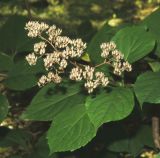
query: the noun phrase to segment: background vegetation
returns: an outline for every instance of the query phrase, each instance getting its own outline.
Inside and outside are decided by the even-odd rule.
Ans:
[[[154,139],[159,132],[159,107],[155,103],[160,104],[159,100],[154,99],[157,97],[159,99],[159,90],[153,89],[157,95],[153,98],[147,98],[147,101],[140,97],[144,92],[139,92],[140,86],[146,80],[147,76],[140,76],[136,85],[137,97],[134,109],[128,117],[122,120],[103,124],[100,128],[95,138],[88,144],[84,147],[72,152],[63,152],[55,153],[49,156],[49,149],[46,138],[46,133],[50,125],[51,121],[46,121],[39,119],[39,121],[30,121],[22,119],[22,114],[33,99],[40,90],[36,85],[37,79],[37,74],[41,73],[43,68],[39,65],[33,68],[29,67],[24,60],[26,54],[32,50],[33,41],[28,38],[24,29],[25,23],[29,20],[45,21],[50,24],[55,24],[64,30],[64,34],[74,38],[80,38],[89,43],[88,52],[90,56],[86,55],[81,62],[88,63],[92,59],[95,63],[98,58],[96,53],[98,52],[97,45],[104,40],[110,40],[113,35],[120,29],[127,26],[145,24],[150,27],[158,44],[160,40],[160,13],[157,11],[151,19],[147,21],[143,20],[159,7],[160,1],[156,0],[85,0],[78,1],[74,0],[1,0],[0,5],[0,92],[0,158],[131,158],[146,157],[150,158],[154,156],[158,158],[160,146],[160,141],[156,144]],[[160,71],[159,54],[159,47],[157,43],[157,47],[153,49],[149,55],[133,64],[134,70],[131,74],[124,76],[128,83],[133,84],[137,80],[137,76],[149,70],[156,72]],[[160,82],[158,79],[160,75],[158,73],[153,75],[152,80],[148,78],[148,82],[142,88],[154,81],[153,86],[157,87]],[[145,104],[142,112],[138,102]],[[139,42],[145,40],[145,36],[142,35],[142,40],[141,36]],[[39,116],[31,115],[27,117],[35,118]],[[41,115],[45,115],[42,108]],[[115,115],[113,110],[112,115]],[[41,109],[37,108],[39,112]]]

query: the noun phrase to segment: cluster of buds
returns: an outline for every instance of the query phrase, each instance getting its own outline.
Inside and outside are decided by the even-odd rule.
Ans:
[[[82,79],[85,80],[85,84],[84,85],[85,87],[88,91],[88,93],[92,93],[94,89],[96,89],[98,86],[103,85],[101,86],[106,87],[108,85],[109,81],[108,76],[107,78],[103,72],[95,72],[95,68],[94,67],[86,66],[85,66],[81,68],[77,66],[78,67],[73,68],[70,73],[70,79],[73,80],[77,81],[81,81]]]
[[[41,76],[38,82],[38,86],[43,86],[50,82],[59,83],[62,81],[61,74],[66,72],[69,64],[72,65],[69,78],[72,80],[78,81],[85,80],[84,87],[87,89],[88,93],[92,93],[94,89],[95,89],[99,86],[106,87],[109,82],[108,76],[107,78],[103,72],[96,72],[96,66],[92,67],[80,64],[76,62],[75,58],[80,58],[83,54],[86,48],[86,44],[80,39],[71,39],[68,37],[62,35],[62,30],[58,28],[54,25],[50,26],[44,22],[40,23],[36,21],[31,21],[26,24],[25,29],[28,30],[28,36],[32,38],[38,37],[42,41],[34,44],[34,51],[26,56],[26,60],[28,61],[29,65],[36,65],[38,59],[42,57],[47,74]],[[124,71],[131,71],[131,65],[123,60],[123,55],[116,49],[116,45],[112,42],[107,43],[102,43],[101,47],[102,51],[101,56],[110,62],[110,63],[114,68],[114,73],[120,75]],[[46,50],[51,50],[49,52]]]
[[[130,72],[132,69],[131,65],[130,65],[127,60],[126,62],[124,59],[124,55],[117,49],[116,48],[116,44],[113,42],[109,42],[105,43],[102,43],[100,47],[101,47],[102,52],[101,53],[101,57],[104,58],[106,63],[111,65],[112,66],[114,70],[113,69],[113,73],[120,76],[124,71],[126,71]]]

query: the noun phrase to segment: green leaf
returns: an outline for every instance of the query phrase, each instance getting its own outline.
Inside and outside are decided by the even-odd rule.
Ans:
[[[4,53],[13,54],[18,53],[16,52],[28,51],[32,50],[32,40],[27,37],[27,32],[24,30],[25,24],[28,20],[26,17],[20,16],[11,16],[3,26],[1,27],[0,32],[0,51],[3,51]]]
[[[87,144],[96,134],[96,130],[94,126],[91,122],[87,114],[86,115],[86,110],[84,104],[80,104],[65,110],[56,117],[51,126],[48,132],[48,137],[47,135],[48,140],[49,148],[50,146],[50,151],[51,153],[55,152],[68,151],[70,150],[71,151],[75,150]]]
[[[152,33],[152,34],[155,38],[157,42],[156,54],[159,56],[160,56],[160,31],[159,27],[160,23],[159,18],[160,20],[160,9],[157,9],[156,11],[151,14],[141,22],[141,26],[142,25],[148,26],[147,27],[150,33]]]
[[[11,69],[13,65],[13,61],[10,56],[6,55],[7,54],[0,53],[0,71],[7,71]]]
[[[7,116],[8,112],[9,105],[8,101],[6,97],[0,94],[0,121],[1,121]]]
[[[102,124],[107,122],[120,120],[126,117],[132,112],[134,105],[134,98],[133,94],[131,90],[126,88],[115,88],[109,93],[102,93],[96,97],[95,98],[89,97],[88,98],[86,102],[86,107],[88,115],[90,118],[93,124],[97,127],[101,126]]]
[[[112,39],[116,44],[118,49],[124,54],[124,58],[130,62],[131,63],[132,63],[142,58],[152,51],[155,45],[155,41],[152,35],[148,32],[142,27],[137,27],[133,26],[135,27],[127,27],[123,29],[122,29],[117,33],[116,34]]]
[[[40,137],[38,141],[35,145],[33,152],[28,156],[26,157],[29,158],[56,158],[59,157],[55,154],[54,154],[50,156],[49,155],[49,147],[47,143],[46,134],[44,134],[44,135]]]
[[[19,62],[14,64],[14,65],[8,73],[8,77],[7,78],[4,82],[4,83],[9,89],[16,90],[25,90],[31,88],[36,85],[37,85],[38,79],[39,78],[38,75],[45,71],[43,65],[39,61],[35,66],[31,66],[25,61],[23,60]]]
[[[77,85],[70,85],[68,89],[64,89],[59,87],[55,87],[54,84],[49,84],[40,90],[36,96],[33,99],[31,103],[27,109],[22,116],[22,118],[27,119],[36,120],[40,120],[44,121],[51,120],[58,114],[67,108],[71,108],[77,104],[82,103],[85,101],[85,97],[84,96],[80,94],[80,91]]]
[[[148,63],[153,71],[155,72],[160,71],[160,62],[156,61],[152,61]]]
[[[1,140],[1,145],[4,146],[8,147],[11,146],[20,146],[20,147],[25,149],[27,148],[29,143],[31,140],[31,135],[27,132],[23,130],[19,129],[14,129],[10,131],[9,131],[5,137]]]
[[[107,149],[114,152],[125,152],[130,153],[134,156],[136,156],[140,153],[144,146],[147,146],[151,148],[154,148],[154,144],[152,135],[152,131],[151,127],[146,125],[143,125],[140,127],[136,129],[138,130],[134,131],[134,129],[133,129],[129,131],[126,126],[120,124],[116,124],[118,125],[108,126],[108,129],[105,129],[108,131],[108,135],[106,139]],[[117,132],[118,130],[118,134],[117,136]]]
[[[141,105],[145,102],[150,103],[160,103],[160,87],[159,89],[160,81],[160,72],[147,72],[139,76],[138,77],[134,86],[134,90],[137,97]]]

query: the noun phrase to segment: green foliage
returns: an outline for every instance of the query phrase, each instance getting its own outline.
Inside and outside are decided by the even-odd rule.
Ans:
[[[133,26],[134,27],[127,27],[123,29],[120,30],[112,39],[117,45],[117,46],[121,52],[123,52],[125,59],[131,63],[132,63],[140,59],[152,51],[155,45],[155,41],[151,34],[145,31],[145,29],[141,27],[137,27]]]
[[[9,56],[3,53],[0,53],[0,71],[8,71],[12,68],[13,64],[12,58]]]
[[[24,29],[25,23],[29,20],[25,17],[19,16],[11,16],[7,21],[2,27],[0,30],[0,41],[1,45],[0,46],[0,50],[8,54],[13,55],[18,52],[23,52],[32,50],[31,48],[32,40],[29,40],[26,35],[26,33]]]
[[[68,89],[65,87],[55,87],[55,85],[51,84],[41,89],[38,93],[33,99],[31,103],[24,113],[23,112],[22,118],[24,118],[34,120],[41,120],[45,121],[49,120],[53,120],[55,116],[60,113],[64,110],[69,108],[69,109],[73,107],[77,104],[83,103],[85,99],[83,95],[81,93],[80,95],[79,87],[76,85],[71,85],[69,89]]]
[[[32,66],[31,68],[25,60],[23,60],[16,63],[14,63],[14,64],[11,68],[7,75],[8,75],[7,79],[4,82],[4,83],[6,86],[7,87],[14,90],[25,90],[30,88],[36,85],[38,80],[38,75],[40,75],[43,71],[44,73],[44,69],[40,61],[38,65]]]
[[[134,105],[134,99],[132,91],[130,89],[122,88],[114,88],[111,92],[107,93],[104,92],[94,98],[88,97],[87,101],[86,102],[86,106],[87,112],[92,122],[95,126],[96,127],[100,127],[102,124],[107,122],[120,120],[126,117],[132,112]],[[118,100],[118,105],[117,103]],[[113,114],[114,112],[114,116]]]
[[[160,103],[160,91],[159,87],[160,83],[160,73],[158,72],[147,72],[143,74],[138,77],[134,87],[135,92],[138,99],[141,105],[145,102],[150,103]]]
[[[94,66],[102,61],[100,45],[103,42],[114,41],[119,49],[124,55],[124,59],[132,64],[132,72],[122,74],[122,76],[117,76],[109,73],[112,67],[108,68],[103,65],[100,69],[109,76],[110,82],[108,88],[97,88],[93,94],[88,94],[79,83],[72,82],[66,79],[67,73],[63,75],[64,83],[56,85],[53,82],[40,89],[36,87],[38,79],[41,75],[46,73],[41,60],[38,60],[38,64],[34,66],[29,66],[25,60],[24,54],[32,52],[33,47],[33,40],[29,40],[24,29],[25,24],[28,18],[21,16],[15,16],[7,17],[0,28],[0,91],[4,93],[0,93],[0,119],[1,123],[0,130],[0,147],[13,149],[9,156],[23,158],[58,158],[61,152],[81,153],[83,150],[87,151],[93,148],[92,154],[98,152],[102,154],[94,157],[100,157],[117,158],[127,153],[132,157],[137,158],[147,147],[155,151],[155,148],[152,136],[151,119],[154,115],[150,111],[150,116],[143,111],[142,105],[146,103],[149,104],[154,104],[152,111],[156,111],[154,106],[158,107],[160,103],[160,63],[159,59],[160,49],[160,30],[158,25],[160,17],[160,10],[158,9],[138,24],[124,24],[114,27],[109,26],[107,23],[101,28],[89,42],[85,55],[78,61],[80,65],[89,65]],[[94,10],[101,2],[94,1],[92,8],[90,5],[92,1],[85,1],[86,5],[90,7]],[[53,1],[47,1],[46,5],[50,4],[55,6],[60,3]],[[14,120],[13,124],[9,122],[7,127],[3,127],[10,118]],[[29,3],[36,6],[41,3],[36,1]],[[92,27],[92,22],[89,21],[89,28],[94,30]],[[86,36],[85,39],[90,40],[90,35]],[[86,12],[81,16],[86,18]],[[65,11],[62,6],[58,9]],[[78,10],[78,17],[82,11]],[[93,157],[89,155],[81,157]],[[58,15],[63,14],[61,11]],[[79,25],[78,21],[75,25]],[[80,4],[84,2],[77,2]],[[78,149],[80,150],[73,152]]]
[[[96,63],[98,63],[103,60],[102,59],[100,56],[100,44],[103,42],[109,41],[114,34],[115,30],[115,29],[111,27],[106,24],[96,33],[96,34],[92,39],[87,48],[87,51],[91,58],[91,62],[92,61]],[[96,55],[96,59],[95,57]]]
[[[51,153],[56,152],[64,151],[68,151],[68,150],[72,151],[81,147],[87,144],[96,134],[96,129],[93,124],[90,120],[87,114],[85,109],[84,104],[78,104],[80,105],[75,105],[73,108],[65,110],[58,115],[53,122],[48,132],[48,136],[47,136],[50,149]]]
[[[152,132],[150,127],[146,125],[142,125],[142,126],[137,128],[137,130],[131,133],[124,125],[120,124],[121,125],[114,125],[109,128],[108,129],[108,133],[109,137],[107,137],[106,141],[107,149],[111,151],[118,152],[126,152],[130,153],[135,156],[136,156],[140,153],[144,146],[153,147],[154,149],[154,145],[152,136]],[[117,133],[117,128],[118,130],[118,136]]]

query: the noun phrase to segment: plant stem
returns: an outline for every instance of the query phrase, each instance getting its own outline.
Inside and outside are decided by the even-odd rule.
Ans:
[[[152,131],[153,135],[154,143],[156,147],[156,148],[160,149],[160,135],[159,131],[160,133],[159,128],[159,117],[155,116],[153,116],[152,119]]]

